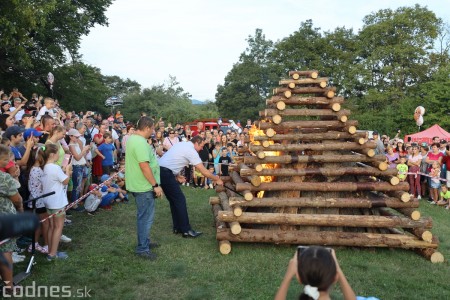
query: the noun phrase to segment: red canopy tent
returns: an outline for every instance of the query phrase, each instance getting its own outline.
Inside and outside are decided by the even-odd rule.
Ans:
[[[441,140],[442,139],[449,141],[450,139],[450,134],[437,124],[436,124],[431,127],[423,131],[416,133],[408,135],[405,135],[404,140],[406,142],[410,136],[412,142],[420,143],[423,142],[431,143],[434,136],[438,136]]]

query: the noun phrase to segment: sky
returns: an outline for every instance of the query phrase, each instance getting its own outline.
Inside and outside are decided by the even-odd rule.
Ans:
[[[331,31],[338,27],[353,28],[355,33],[361,28],[363,17],[378,10],[389,8],[394,10],[402,6],[412,6],[417,3],[433,11],[446,22],[450,24],[450,10],[447,0],[412,1],[400,0],[332,0],[312,1],[290,0],[150,0],[115,0],[106,13],[110,26],[96,26],[82,39],[80,51],[84,62],[99,68],[106,75],[116,75],[138,81],[144,88],[166,83],[170,75],[175,77],[185,91],[192,95],[192,99],[214,101],[217,85],[223,84],[225,77],[247,46],[246,40],[258,28],[262,30],[267,39],[274,41],[280,40],[295,32],[303,21],[311,19],[315,27]]]

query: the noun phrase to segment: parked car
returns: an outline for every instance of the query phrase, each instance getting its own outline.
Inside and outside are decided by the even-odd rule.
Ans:
[[[109,107],[114,106],[124,105],[123,104],[123,99],[118,96],[110,96],[105,102],[105,106]]]

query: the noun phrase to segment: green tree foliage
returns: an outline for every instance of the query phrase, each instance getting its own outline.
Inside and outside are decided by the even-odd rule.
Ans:
[[[271,89],[279,78],[272,73],[271,64],[271,60],[269,56],[273,48],[273,42],[266,40],[265,36],[260,29],[257,29],[254,36],[249,36],[247,40],[248,46],[245,52],[240,55],[239,62],[234,65],[231,71],[227,74],[224,84],[218,86],[216,97],[216,103],[222,117],[237,119],[257,118],[258,114],[258,110],[263,108],[265,103],[264,101],[270,93]]]
[[[322,33],[320,28],[315,28],[311,19],[301,23],[299,29],[289,36],[275,43],[266,40],[259,29],[249,41],[249,46],[228,74],[223,85],[219,85],[216,97],[220,114],[224,116],[253,117],[264,105],[264,93],[258,93],[254,87],[267,91],[278,85],[278,78],[286,78],[288,70],[306,70],[316,69],[320,71],[320,75],[329,77],[331,84],[337,87],[338,93],[346,98],[346,106],[352,110],[352,118],[359,120],[360,129],[375,129],[390,134],[395,133],[398,128],[411,132],[415,131],[417,127],[412,117],[414,108],[419,105],[432,105],[427,111],[430,115],[426,122],[446,117],[445,107],[448,103],[445,91],[433,92],[439,85],[438,77],[442,81],[448,71],[450,42],[448,27],[431,11],[424,7],[417,5],[410,7],[401,7],[396,10],[384,9],[366,16],[363,20],[364,24],[361,30],[356,34],[352,30],[341,27]],[[255,59],[248,59],[263,52],[263,63]],[[269,80],[262,80],[261,72],[267,72]],[[257,45],[272,45],[269,47],[255,47],[255,40]],[[436,117],[430,112],[436,108]],[[431,103],[433,99],[441,104]],[[432,97],[419,95],[437,95]],[[256,51],[262,48],[266,51]],[[237,113],[236,108],[242,110]]]

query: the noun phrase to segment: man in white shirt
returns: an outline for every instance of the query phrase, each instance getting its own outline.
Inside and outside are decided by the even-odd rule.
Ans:
[[[12,112],[18,108],[22,102],[22,99],[20,98],[14,98],[13,105],[14,106],[10,108],[11,113]],[[16,113],[15,118],[16,122],[19,122],[22,118],[22,117],[25,112],[23,108],[21,110]]]
[[[161,186],[170,204],[173,223],[173,232],[176,234],[181,233],[184,238],[190,237],[195,238],[202,234],[202,232],[198,232],[192,229],[189,223],[189,219],[187,210],[186,199],[181,189],[179,184],[186,181],[185,177],[179,174],[185,166],[191,164],[206,177],[212,179],[217,185],[224,185],[219,176],[215,175],[205,168],[199,156],[198,152],[203,149],[205,142],[204,138],[199,135],[186,142],[181,142],[174,145],[159,159],[161,183]]]

